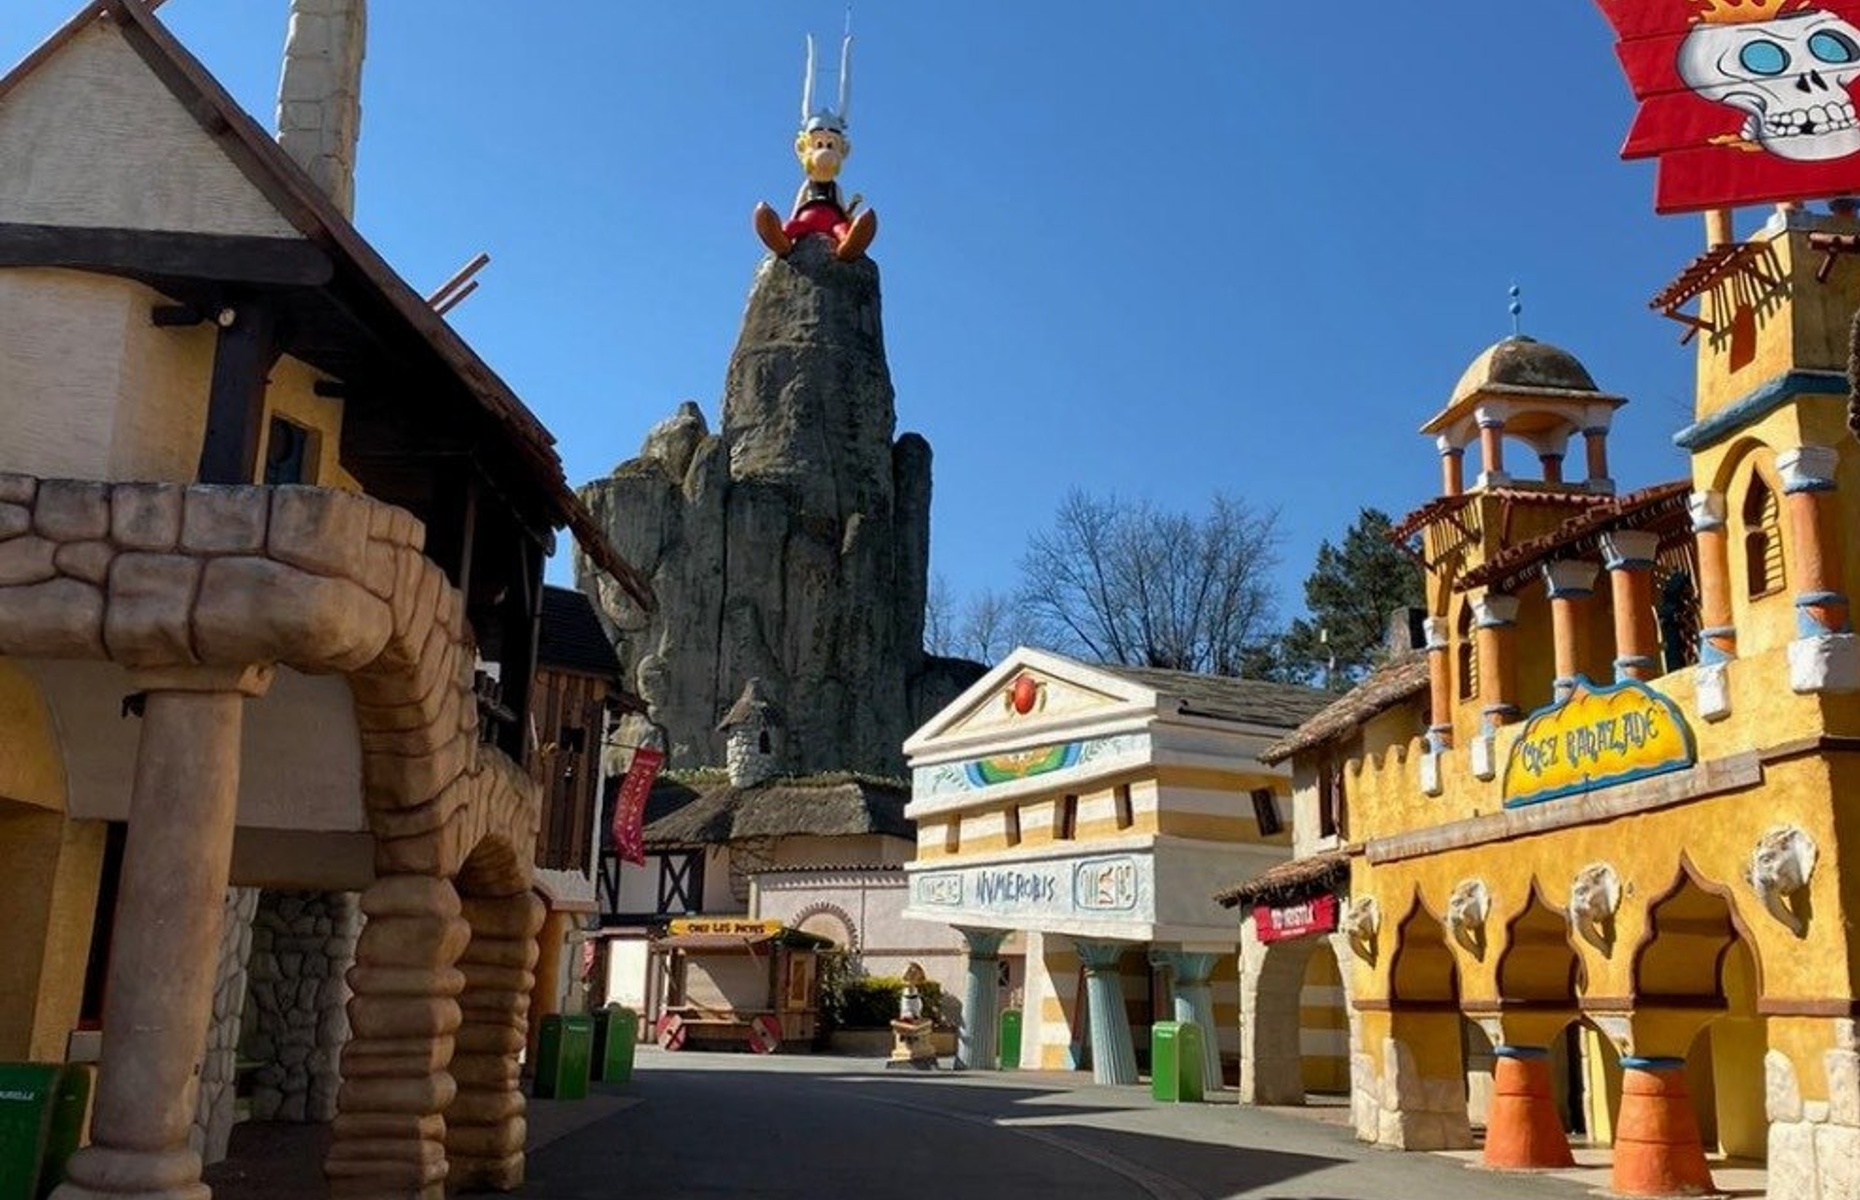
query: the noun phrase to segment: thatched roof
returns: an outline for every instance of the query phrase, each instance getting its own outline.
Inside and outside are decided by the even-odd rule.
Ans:
[[[1169,670],[1112,665],[1095,668],[1153,690],[1176,702],[1181,713],[1287,729],[1292,729],[1328,704],[1332,693],[1302,686]]]
[[[1342,853],[1328,853],[1281,863],[1237,886],[1215,894],[1214,900],[1229,908],[1260,903],[1292,904],[1338,889],[1348,880],[1348,856]]]
[[[1261,763],[1275,764],[1359,727],[1377,715],[1427,690],[1430,682],[1426,652],[1411,652],[1378,667],[1362,683],[1323,709],[1289,736],[1266,748],[1259,756]]]
[[[648,848],[713,845],[762,837],[887,835],[910,839],[915,837],[915,824],[904,817],[904,808],[911,795],[908,783],[856,775],[834,775],[774,780],[749,788],[733,787],[721,774],[706,772],[683,776],[661,777],[648,798],[644,836]]]

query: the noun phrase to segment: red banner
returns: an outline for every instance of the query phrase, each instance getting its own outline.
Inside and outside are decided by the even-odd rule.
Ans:
[[[1624,157],[1659,159],[1656,209],[1664,214],[1766,202],[1818,199],[1860,192],[1860,125],[1851,88],[1860,78],[1860,0],[1597,0],[1619,37],[1617,52],[1640,109],[1622,152]]]
[[[1313,934],[1330,932],[1337,927],[1338,909],[1337,896],[1327,893],[1304,902],[1280,906],[1257,905],[1252,911],[1260,941],[1268,943],[1295,939]]]
[[[645,864],[643,828],[647,799],[665,756],[663,752],[652,748],[642,747],[635,750],[628,771],[620,786],[613,813],[611,829],[612,840],[618,857],[623,861],[639,865]]]

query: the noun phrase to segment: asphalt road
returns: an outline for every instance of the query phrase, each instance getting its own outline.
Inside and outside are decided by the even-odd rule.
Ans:
[[[1154,1105],[1144,1090],[1095,1087],[1074,1076],[1029,1073],[900,1075],[867,1060],[659,1052],[643,1047],[635,1079],[607,1099],[607,1110],[531,1152],[527,1195],[537,1200],[700,1200],[705,1197],[756,1197],[771,1200],[1022,1200],[1046,1196],[1077,1200],[1419,1200],[1574,1200],[1587,1192],[1569,1181],[1482,1173],[1440,1156],[1383,1152],[1359,1145],[1338,1121],[1240,1108],[1230,1102],[1189,1106]],[[635,1102],[616,1110],[617,1095]]]

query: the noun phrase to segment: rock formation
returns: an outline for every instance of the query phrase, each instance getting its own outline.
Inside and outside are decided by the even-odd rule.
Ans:
[[[895,440],[895,395],[884,352],[878,269],[869,259],[836,262],[826,239],[807,238],[786,258],[762,261],[726,377],[721,434],[712,434],[699,407],[690,401],[648,433],[638,456],[582,490],[584,499],[623,555],[650,576],[661,606],[648,615],[577,559],[578,577],[615,629],[622,661],[664,735],[673,768],[721,764],[724,746],[716,724],[749,679],[759,677],[787,717],[784,770],[793,774],[836,769],[902,774],[901,744],[921,716],[935,711],[980,672],[976,665],[928,658],[921,649],[928,576],[931,452],[925,439],[910,432]]]

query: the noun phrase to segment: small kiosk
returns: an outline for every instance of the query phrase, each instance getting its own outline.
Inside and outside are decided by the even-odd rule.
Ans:
[[[819,1006],[818,952],[833,945],[829,939],[784,926],[780,921],[687,918],[671,921],[665,936],[654,941],[654,953],[662,959],[667,985],[667,1003],[655,1029],[658,1045],[667,1049],[746,1047],[757,1053],[774,1053],[786,1045],[811,1042],[817,1031]]]

